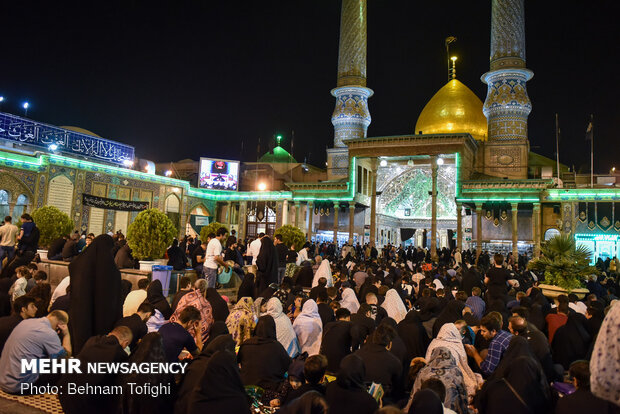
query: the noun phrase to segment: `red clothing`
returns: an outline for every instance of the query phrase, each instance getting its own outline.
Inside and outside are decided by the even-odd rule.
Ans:
[[[548,330],[548,335],[549,343],[551,344],[554,335],[557,329],[562,326],[566,324],[568,316],[564,314],[560,313],[554,314],[548,314],[546,317],[547,326]]]

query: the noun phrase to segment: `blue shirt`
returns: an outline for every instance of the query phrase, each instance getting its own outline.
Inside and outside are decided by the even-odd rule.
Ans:
[[[24,320],[17,325],[9,337],[5,345],[0,358],[0,388],[6,392],[13,393],[19,393],[21,383],[34,383],[40,377],[38,373],[27,372],[21,373],[21,359],[27,360],[45,358],[58,358],[66,355],[66,351],[62,346],[58,334],[52,329],[51,324],[47,317],[33,318]]]
[[[483,299],[478,296],[472,296],[467,299],[465,303],[472,310],[472,314],[478,319],[482,319],[485,313],[486,305]]]
[[[488,376],[488,375],[492,374],[497,367],[513,336],[513,335],[503,330],[500,330],[490,343],[487,356],[480,366],[483,373]]]

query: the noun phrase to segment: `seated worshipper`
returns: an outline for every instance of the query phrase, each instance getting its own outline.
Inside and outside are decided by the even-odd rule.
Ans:
[[[394,330],[394,336],[392,340],[392,344],[390,348],[390,352],[397,357],[403,366],[403,369],[408,368],[409,364],[409,360],[405,365],[406,347],[403,341],[399,336],[396,330],[397,324],[394,319],[388,317],[383,319],[379,325],[384,325],[388,326]]]
[[[295,285],[304,287],[305,288],[312,288],[312,283],[314,276],[311,263],[305,260],[300,266],[302,266],[297,274],[295,281]],[[301,249],[304,250],[306,249]]]
[[[144,302],[138,307],[137,312],[132,315],[123,318],[118,321],[115,326],[126,326],[132,331],[132,340],[129,346],[132,351],[134,350],[138,342],[148,333],[148,329],[146,323],[153,314],[154,310],[153,306],[146,302]]]
[[[168,261],[167,265],[173,267],[173,270],[184,270],[188,263],[187,258],[184,251],[179,247],[179,241],[175,238],[170,246],[167,250]]]
[[[136,266],[136,262],[132,255],[132,251],[128,243],[123,240],[124,244],[119,248],[115,255],[115,263],[119,269],[132,269]]]
[[[158,332],[162,336],[167,362],[177,362],[187,357],[187,353],[181,352],[185,350],[195,356],[200,352],[203,343],[200,328],[201,314],[199,310],[192,306],[187,306],[180,314],[178,318],[178,322],[168,322],[161,326]]]
[[[26,288],[28,281],[32,276],[30,271],[27,266],[19,266],[15,271],[17,278],[9,290],[9,294],[11,297],[11,301],[14,302],[17,298],[26,294]]]
[[[0,355],[8,338],[16,326],[23,320],[35,317],[37,310],[35,303],[35,299],[33,297],[25,296],[20,296],[13,304],[13,311],[12,315],[3,317],[0,318]]]
[[[276,325],[276,334],[278,342],[280,342],[290,357],[295,357],[300,353],[300,349],[297,337],[291,321],[283,312],[281,303],[279,299],[272,297],[267,301],[266,308],[266,314],[271,316],[274,320]]]
[[[105,234],[96,237],[86,250],[72,260],[69,266],[70,281],[71,287],[70,323],[73,351],[78,354],[82,346],[91,336],[108,334],[113,328],[115,323],[122,317],[121,282],[121,274],[114,262],[111,252],[114,242],[111,236]]]
[[[254,331],[254,336],[244,341],[241,345],[237,355],[237,359],[241,367],[241,378],[244,385],[255,385],[267,390],[273,390],[277,389],[279,384],[284,381],[286,372],[291,362],[291,359],[284,348],[281,343],[277,341],[276,327],[274,319],[269,315],[265,315],[260,317]]]
[[[582,315],[575,312],[569,315],[566,324],[559,327],[555,332],[551,347],[554,362],[561,365],[567,370],[573,361],[586,358],[592,339],[586,327],[586,318]]]
[[[113,329],[109,334],[93,336],[84,344],[80,352],[76,357],[81,363],[81,367],[86,368],[88,363],[120,363],[128,360],[128,355],[124,350],[132,340],[132,334],[130,329],[124,326],[120,326]],[[58,397],[65,414],[98,413],[105,414],[113,411],[118,405],[120,399],[117,395],[104,393],[70,393],[59,393]],[[91,373],[82,368],[82,374],[67,373],[62,376],[59,382],[59,388],[67,390],[70,383],[80,386],[100,386],[106,388],[116,384],[117,376],[116,372],[98,373]]]
[[[615,301],[612,305],[605,317],[594,345],[591,360],[591,377],[590,377],[592,393],[596,396],[620,406],[620,395],[617,391],[620,390],[620,376],[616,373],[620,372],[620,361],[618,357],[620,354],[620,341],[618,341],[618,326],[620,326],[620,301]]]
[[[123,305],[125,303],[124,302],[129,293],[132,291],[133,287],[132,283],[129,280],[123,279],[121,281],[121,290],[120,301]]]
[[[168,414],[173,412],[175,382],[172,374],[159,371],[144,373],[134,371],[129,373],[119,375],[117,385],[122,386],[122,394],[120,403],[117,413],[156,414]],[[158,364],[166,362],[166,358],[162,338],[159,333],[148,333],[140,342],[137,348],[131,355],[128,362],[134,366],[141,366],[141,364]],[[149,386],[157,386],[161,389],[165,387],[173,391],[169,393],[161,392],[156,397],[152,394],[135,392],[133,387],[147,387]]]
[[[205,344],[201,352],[188,366],[185,374],[182,378],[177,388],[176,399],[174,410],[174,414],[185,414],[189,405],[191,396],[194,390],[199,383],[205,372],[208,363],[211,358],[216,352],[221,351],[229,352],[233,356],[235,352],[235,343],[230,334],[223,334],[214,338],[209,344]]]
[[[186,276],[182,276],[179,280],[179,290],[176,292],[171,304],[171,308],[173,312],[175,311],[179,301],[184,295],[192,291],[192,286],[191,279]]]
[[[148,284],[146,301],[152,305],[155,309],[155,314],[151,317],[147,323],[150,332],[156,331],[171,317],[173,313],[167,300],[163,295],[163,288],[161,283],[159,280],[155,280]]]
[[[407,313],[407,310],[400,296],[395,289],[389,289],[385,295],[385,299],[381,306],[381,307],[385,309],[389,317],[393,319],[398,323],[402,321],[405,317]]]
[[[384,401],[397,401],[401,394],[403,369],[402,364],[389,350],[391,347],[393,339],[396,333],[393,329],[386,325],[380,325],[373,333],[365,345],[354,354],[363,360],[365,368],[365,381],[369,383],[374,382],[382,385],[385,392]]]
[[[49,306],[49,310],[50,312],[54,310],[60,310],[64,311],[68,313],[70,308],[70,285],[66,287],[66,294],[61,296]]]
[[[230,353],[226,351],[217,351],[209,360],[205,370],[197,386],[192,392],[187,413],[192,414],[215,413],[231,413],[248,414],[252,413],[244,387],[237,363],[234,358],[234,353]]]
[[[31,269],[31,272],[33,275],[31,279],[29,279],[26,287],[26,291],[27,293],[31,290],[37,285],[42,283],[46,283],[48,277],[46,272],[41,270],[36,270]],[[35,262],[30,264],[36,266]],[[51,295],[51,290],[50,292],[50,297]]]
[[[213,314],[214,321],[225,321],[230,313],[229,311],[227,302],[225,301],[215,288],[207,288],[206,293],[206,299],[211,306]]]
[[[37,308],[37,312],[35,316],[37,318],[43,317],[47,315],[47,309],[48,309],[51,296],[51,287],[49,283],[39,283],[24,296],[31,297],[35,299],[35,305]]]
[[[319,285],[319,280],[324,277],[326,281],[326,287],[331,287],[334,285],[330,262],[326,259],[322,259],[318,268],[313,278],[312,287]],[[321,256],[317,256],[317,260],[318,258]]]
[[[482,383],[482,378],[479,374],[475,374],[469,366],[467,360],[467,356],[466,351],[462,342],[462,337],[457,327],[452,323],[447,323],[442,326],[437,337],[431,341],[426,352],[426,361],[430,360],[434,349],[441,347],[449,349],[452,355],[455,359],[460,369],[463,374],[465,387],[467,391],[468,396],[473,396],[478,388]]]
[[[243,278],[241,285],[239,287],[237,294],[237,298],[247,297],[253,300],[257,297],[256,290],[255,281],[255,277],[253,273],[247,273]]]
[[[340,300],[341,307],[346,308],[353,314],[359,310],[360,305],[355,293],[352,289],[347,287],[343,290],[342,295],[342,300]]]
[[[231,312],[226,320],[226,324],[231,335],[237,346],[241,345],[245,340],[250,338],[256,326],[256,321],[254,317],[254,302],[252,298],[248,297],[242,297],[234,306]]]
[[[505,352],[499,364],[491,376],[486,380],[489,383],[496,379],[504,378],[507,372],[516,361],[520,361],[524,358],[528,358],[534,361],[537,367],[537,369],[541,371],[542,380],[545,385],[549,384],[536,357],[532,352],[527,340],[523,337],[513,336],[508,347]]]
[[[129,292],[125,299],[123,306],[123,316],[129,316],[135,313],[142,302],[143,303],[147,298],[147,288],[149,284],[148,278],[140,278],[137,283],[138,289],[133,291]]]
[[[353,342],[353,325],[350,321],[351,317],[350,311],[345,308],[341,308],[336,313],[336,321],[325,325],[323,331],[323,336],[321,344],[321,354],[326,356],[328,361],[327,372],[333,375],[337,373],[340,367],[340,363],[345,357],[353,352],[352,346]]]
[[[368,292],[365,297],[365,301],[371,308],[371,318],[375,320],[376,325],[380,324],[383,319],[388,317],[388,313],[382,306],[378,306],[378,298],[376,294],[372,292]]]
[[[69,235],[65,235],[61,237],[54,240],[49,247],[47,254],[48,260],[62,260],[62,251],[65,244],[69,238]]]
[[[299,387],[288,392],[285,399],[282,401],[282,405],[286,405],[299,398],[306,393],[314,391],[321,395],[325,395],[325,386],[321,383],[323,382],[327,366],[327,360],[325,356],[321,355],[314,355],[307,358],[304,364],[303,374],[304,378],[304,384]]]
[[[548,314],[545,319],[547,324],[547,329],[549,341],[550,345],[553,341],[553,338],[556,330],[567,323],[569,311],[569,307],[567,302],[559,302],[557,308],[557,312]]]
[[[176,309],[170,319],[171,323],[177,321],[182,311],[189,306],[196,308],[201,313],[200,328],[203,343],[208,339],[209,331],[214,322],[213,311],[211,306],[204,296],[207,286],[207,281],[204,279],[197,279],[194,285],[195,289],[182,297]]]
[[[512,338],[511,334],[501,329],[501,323],[499,319],[488,313],[480,322],[480,331],[485,340],[490,341],[486,358],[482,358],[476,348],[472,345],[465,345],[466,349],[467,355],[475,359],[476,362],[485,376],[490,376],[497,367]]]
[[[558,400],[555,411],[556,414],[582,414],[587,412],[607,414],[618,412],[618,408],[613,406],[611,403],[593,395],[590,389],[590,374],[589,362],[585,360],[580,360],[572,363],[569,370],[569,374],[576,389],[574,393],[566,395]]]
[[[465,308],[465,304],[459,300],[451,300],[443,309],[438,316],[433,325],[433,337],[436,337],[440,329],[444,324],[449,323],[453,323],[463,318],[463,309]]]
[[[548,341],[544,334],[535,328],[531,329],[528,326],[526,319],[521,316],[517,315],[511,317],[509,320],[509,330],[511,334],[525,338],[527,340],[532,352],[537,358],[542,367],[546,377],[550,381],[562,380],[559,373],[555,370]]]
[[[67,293],[66,289],[70,284],[70,276],[65,276],[61,281],[56,287],[53,292],[52,295],[50,302],[50,305],[52,305],[58,297],[63,296]]]
[[[495,378],[486,382],[475,396],[474,404],[479,414],[492,414],[496,413],[515,414],[542,414],[552,412],[552,408],[550,390],[543,373],[536,361],[529,357],[517,357],[507,369],[502,378]]]
[[[79,234],[73,233],[69,239],[66,242],[63,247],[61,255],[62,255],[62,260],[66,262],[71,262],[79,253],[77,246],[77,243],[79,239]]]
[[[409,410],[406,412],[409,414],[441,414],[446,412],[440,398],[435,391],[428,388],[426,389],[422,389],[415,394],[412,399]]]
[[[472,311],[473,315],[478,319],[480,319],[484,316],[486,308],[486,304],[481,297],[481,289],[476,286],[471,289],[472,296],[468,297],[465,303]]]
[[[322,277],[320,278],[319,278],[316,285],[312,287],[309,294],[309,298],[315,300],[316,302],[319,292],[325,292],[326,294],[326,289],[327,279],[323,277]]]
[[[334,321],[335,317],[334,312],[328,303],[329,303],[329,299],[326,290],[319,292],[318,297],[315,299],[317,303],[319,315],[320,315],[323,327],[329,323]]]
[[[355,354],[351,354],[342,359],[336,381],[330,382],[326,389],[326,400],[329,406],[330,414],[347,414],[351,413],[360,414],[374,414],[379,407],[376,401],[368,392],[368,387],[365,382],[366,375],[364,362],[360,357]]]
[[[352,348],[356,350],[364,344],[366,340],[372,333],[375,329],[376,325],[374,320],[371,317],[371,306],[367,304],[362,304],[357,313],[351,315],[351,321],[354,327]]]
[[[417,311],[413,310],[408,312],[405,318],[398,324],[396,329],[398,334],[403,341],[406,349],[405,360],[406,363],[417,357],[424,357],[430,341],[427,333],[422,324],[422,321]]]
[[[461,414],[468,414],[468,408],[467,391],[465,388],[465,380],[456,360],[448,348],[440,347],[434,349],[426,366],[420,370],[414,384],[409,401],[411,401],[416,392],[422,388],[422,384],[426,381],[434,379],[440,380],[445,388],[442,402],[444,407]],[[408,406],[404,411],[408,411]]]
[[[309,356],[319,354],[320,350],[323,329],[321,320],[316,302],[312,299],[308,299],[303,304],[301,313],[296,317],[293,326],[298,339],[301,353],[307,352]]]
[[[8,393],[30,394],[28,384],[44,385],[55,382],[58,378],[47,376],[40,377],[40,374],[29,371],[23,372],[21,366],[22,359],[28,360],[44,358],[59,358],[70,356],[72,348],[68,326],[69,316],[63,311],[53,311],[48,316],[41,318],[32,318],[24,320],[15,327],[6,342],[0,358],[0,389]],[[63,334],[62,345],[58,333],[59,332]]]
[[[420,390],[424,390],[428,389],[434,392],[439,398],[442,402],[443,408],[443,414],[455,414],[457,412],[447,407],[445,402],[447,393],[446,388],[443,382],[438,378],[431,378],[422,382]],[[465,411],[466,414],[469,411]]]
[[[283,309],[286,309],[294,299],[293,295],[291,294],[292,288],[292,279],[288,277],[284,277],[281,283],[279,289],[272,296],[279,299],[282,305]]]

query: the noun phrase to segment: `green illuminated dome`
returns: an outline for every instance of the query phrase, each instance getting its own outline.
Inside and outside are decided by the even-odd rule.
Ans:
[[[278,145],[273,149],[263,155],[258,161],[262,163],[298,163],[290,154],[290,153]]]

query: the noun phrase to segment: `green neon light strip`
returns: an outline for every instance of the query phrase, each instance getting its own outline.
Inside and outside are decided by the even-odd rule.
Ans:
[[[456,197],[458,198],[461,194],[461,184],[459,179],[460,173],[461,164],[460,161],[460,153],[456,151],[455,155],[456,175],[455,179],[456,181]]]
[[[509,202],[529,202],[536,203],[540,202],[540,198],[514,198],[492,197],[486,198],[457,198],[457,202],[498,202],[502,201]]]
[[[502,189],[494,188],[484,188],[480,189],[463,189],[462,192],[465,193],[524,193],[528,192],[537,193],[541,191],[540,189],[530,188],[519,189],[511,188]]]
[[[0,161],[4,161],[8,163],[20,163],[39,167],[43,165],[41,158],[37,158],[37,161],[30,161],[33,157],[16,154],[11,154],[0,151],[1,156],[0,157]]]

